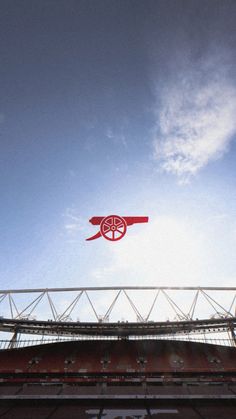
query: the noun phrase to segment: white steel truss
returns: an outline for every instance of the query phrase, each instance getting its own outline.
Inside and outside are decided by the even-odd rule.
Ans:
[[[199,318],[220,318],[235,317],[236,311],[236,287],[164,287],[148,286],[144,287],[134,286],[122,286],[118,287],[93,287],[59,288],[19,289],[0,290],[0,318],[5,317],[13,319],[32,319],[36,317],[42,319],[49,316],[52,321],[71,321],[75,320],[72,316],[76,314],[76,322],[80,315],[80,309],[84,312],[84,305],[91,308],[90,317],[92,313],[95,321],[101,322],[105,322],[112,318],[112,313],[122,296],[125,297],[126,304],[122,301],[124,309],[130,308],[137,322],[147,322],[151,320],[160,321],[160,314],[156,308],[160,307],[159,302],[161,298],[162,315],[165,307],[166,320],[173,320],[177,321],[190,320],[195,320]],[[129,320],[130,310],[127,310],[122,317],[116,320]],[[91,317],[84,320],[91,321]],[[102,312],[97,309],[98,302],[99,308]]]
[[[0,331],[13,333],[10,346],[14,346],[20,334],[31,335],[51,336],[77,338],[81,336],[113,337],[146,336],[173,337],[177,335],[208,334],[223,332],[227,333],[231,341],[235,344],[236,306],[236,287],[196,287],[119,286],[115,287],[92,287],[58,288],[20,289],[0,290]]]

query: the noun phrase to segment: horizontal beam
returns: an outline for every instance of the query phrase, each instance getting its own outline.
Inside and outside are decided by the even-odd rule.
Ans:
[[[18,289],[6,289],[0,290],[0,294],[7,294],[32,293],[55,292],[64,292],[87,291],[105,291],[134,290],[180,290],[196,291],[200,290],[207,291],[236,291],[236,287],[209,287],[199,286],[195,287],[187,286],[180,287],[174,286],[166,287],[168,286],[117,286],[115,287],[83,287],[61,288],[40,288]]]

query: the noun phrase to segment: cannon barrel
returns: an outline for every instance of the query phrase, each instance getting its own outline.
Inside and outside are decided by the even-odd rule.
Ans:
[[[137,216],[131,217],[133,216],[129,216],[127,217],[126,216],[122,217],[126,222],[128,226],[131,225],[135,224],[136,223],[144,223],[148,222],[148,217],[146,216]]]
[[[94,216],[96,217],[92,217],[89,221],[92,225],[100,225],[102,220],[106,217],[98,216]]]
[[[143,223],[148,222],[148,217],[146,216],[122,216],[122,217],[126,222],[127,226],[132,225],[136,223]],[[89,221],[92,225],[100,225],[103,219],[107,217],[105,216],[94,216],[96,217],[92,217]]]

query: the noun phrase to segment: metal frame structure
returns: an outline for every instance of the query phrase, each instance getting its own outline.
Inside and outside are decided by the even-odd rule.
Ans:
[[[115,287],[88,287],[66,288],[49,288],[27,289],[18,289],[0,290],[0,309],[3,302],[7,299],[12,319],[19,319],[25,316],[29,316],[33,315],[37,307],[42,300],[47,301],[54,321],[65,321],[72,313],[78,307],[80,299],[84,294],[86,296],[88,305],[90,305],[97,321],[107,321],[122,292],[126,297],[137,318],[138,321],[146,322],[150,320],[151,314],[158,299],[161,295],[165,297],[166,301],[173,310],[177,320],[194,320],[197,304],[200,296],[204,297],[205,303],[211,306],[214,315],[221,317],[234,317],[236,308],[236,287],[164,287],[148,286],[144,287],[132,286],[119,286]],[[147,316],[143,315],[129,294],[130,291],[141,291],[144,298],[146,291],[153,291],[153,298],[150,302],[149,310]],[[96,299],[101,293],[104,295],[108,291],[114,291],[116,294],[108,308],[103,315],[99,315],[91,298],[91,293],[96,293]],[[53,295],[59,294],[63,294],[64,300],[67,293],[73,293],[72,299],[66,307],[65,303],[61,313],[53,300]],[[32,296],[32,300],[20,309],[17,304],[17,295],[29,296],[28,295]],[[183,297],[185,308],[181,308],[179,304],[169,295],[168,291],[175,291]],[[184,300],[184,294],[188,291],[192,291],[194,294],[189,308],[186,310],[187,303]],[[228,308],[222,301],[222,292],[226,292],[231,295],[232,299]],[[218,301],[210,295],[213,291],[218,293]]]
[[[119,286],[115,287],[90,287],[19,289],[0,290],[0,331],[14,333],[10,343],[14,345],[20,334],[34,334],[44,336],[46,335],[77,338],[81,336],[108,337],[126,338],[138,336],[167,337],[178,335],[199,333],[204,334],[225,332],[229,334],[231,340],[236,343],[235,331],[236,325],[236,287],[187,287],[143,286]],[[128,306],[136,320],[122,318],[112,320],[112,315],[121,298],[126,302],[125,313]],[[160,309],[160,299],[162,304],[161,311],[169,314],[170,318],[160,321],[159,314],[155,313],[155,309]],[[80,310],[86,313],[90,310],[90,314],[87,319],[79,321]],[[96,302],[100,302],[99,306],[103,311],[102,315],[98,310]],[[137,302],[137,297],[139,301],[139,309]],[[77,317],[73,320],[75,313]],[[144,304],[146,313],[144,314]]]

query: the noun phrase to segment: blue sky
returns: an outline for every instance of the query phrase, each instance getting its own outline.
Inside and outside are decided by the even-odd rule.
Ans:
[[[178,285],[235,285],[236,207],[236,151],[235,138],[236,132],[235,29],[236,5],[234,1],[149,1],[80,0],[8,1],[2,0],[0,6],[1,95],[0,100],[0,163],[1,219],[0,268],[1,288],[12,288],[131,284]],[[121,242],[111,243],[101,238],[91,243],[84,240],[97,231],[88,221],[92,215],[149,215],[150,224],[131,226]]]

